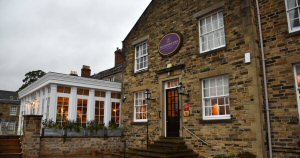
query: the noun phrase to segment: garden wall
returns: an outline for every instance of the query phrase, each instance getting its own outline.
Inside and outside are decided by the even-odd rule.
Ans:
[[[97,151],[98,154],[107,154],[119,152],[123,150],[123,144],[120,137],[99,138],[93,137],[79,138],[81,137],[72,138],[66,137],[68,138],[56,137],[42,137],[40,141],[40,157],[52,155],[50,156],[57,155],[90,155],[93,151]]]
[[[111,137],[107,136],[103,137],[81,136],[74,137],[60,136],[47,136],[41,137],[41,122],[42,116],[26,115],[24,117],[24,122],[22,142],[23,158],[37,158],[41,157],[50,156],[54,157],[57,156],[90,155],[96,151],[99,155],[108,154],[119,152],[123,150],[124,148],[121,138],[121,136],[117,137]]]

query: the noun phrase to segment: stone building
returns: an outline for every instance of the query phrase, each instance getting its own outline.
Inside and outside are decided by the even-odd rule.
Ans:
[[[0,135],[15,134],[16,134],[16,130],[18,125],[18,119],[20,103],[17,92],[0,90]]]
[[[117,49],[114,53],[115,57],[115,63],[114,67],[100,72],[90,77],[97,79],[104,80],[105,80],[113,82],[122,82],[123,74],[123,65],[124,55],[122,50],[118,48]]]
[[[21,113],[19,116],[19,133],[22,134],[23,115],[43,115],[43,121],[45,119],[63,123],[68,120],[71,121],[75,121],[84,127],[88,121],[95,121],[100,124],[109,125],[110,120],[120,125],[121,91],[121,85],[120,83],[94,79],[90,78],[90,70],[89,66],[83,66],[81,76],[72,75],[50,72],[38,80],[19,92],[19,96],[21,103]]]
[[[145,147],[147,120],[148,122],[150,143],[162,137],[182,137],[191,149],[207,157],[219,154],[236,154],[240,152],[251,152],[259,158],[268,157],[297,157],[300,153],[299,123],[300,95],[298,84],[300,68],[300,55],[299,35],[300,25],[299,17],[300,7],[300,2],[293,0],[268,0],[264,1],[232,0],[184,0],[153,0],[136,23],[123,42],[123,50],[126,55],[123,83],[123,95],[127,98],[122,107],[122,120],[125,134],[129,147]],[[151,99],[146,101],[144,93],[147,89],[151,92]]]

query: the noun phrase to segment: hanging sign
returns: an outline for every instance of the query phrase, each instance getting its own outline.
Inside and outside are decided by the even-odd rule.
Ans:
[[[180,35],[177,33],[169,33],[163,37],[160,41],[159,46],[159,51],[162,56],[167,56],[171,55],[176,52],[180,49],[182,43],[182,39]]]

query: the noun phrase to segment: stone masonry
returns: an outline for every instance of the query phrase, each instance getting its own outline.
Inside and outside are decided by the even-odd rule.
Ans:
[[[300,37],[299,33],[289,33],[288,28],[288,23],[285,5],[285,0],[260,0],[261,19],[266,62],[267,80],[269,98],[272,139],[272,143],[274,156],[279,157],[300,157],[300,129],[298,108],[297,101],[297,93],[295,88],[294,65],[300,62]]]
[[[41,122],[42,116],[38,115],[24,115],[24,124],[23,132],[24,134],[22,138],[22,146],[23,158],[39,158],[40,150],[40,138]]]
[[[134,93],[138,91],[143,91],[146,89],[150,89],[155,100],[150,100],[150,139],[152,142],[161,136],[165,136],[165,126],[164,115],[165,111],[164,102],[164,91],[163,87],[165,82],[174,79],[179,79],[183,84],[190,95],[190,106],[191,104],[190,117],[184,117],[184,126],[194,134],[208,142],[207,146],[186,131],[182,132],[186,142],[194,151],[207,157],[223,153],[234,154],[244,151],[248,151],[260,158],[266,157],[267,151],[265,144],[264,122],[261,69],[260,64],[260,57],[256,19],[256,9],[253,1],[243,0],[227,0],[223,1],[211,0],[196,1],[194,0],[187,0],[183,1],[179,0],[153,0],[123,42],[123,49],[126,55],[126,68],[124,72],[124,95],[128,98],[123,105],[122,117],[123,123],[129,144],[134,147],[145,146],[146,128],[146,123],[137,123],[133,121],[134,101]],[[229,76],[229,90],[231,119],[226,121],[206,121],[202,119],[202,80],[207,78],[225,74]],[[224,19],[226,42],[226,47],[213,51],[202,54],[199,53],[199,18],[219,9],[224,11]],[[168,57],[163,57],[159,54],[158,49],[160,39],[169,32],[179,32],[183,38],[183,43],[181,49],[173,55]],[[137,73],[134,72],[135,47],[134,43],[140,39],[145,39],[148,43],[148,70]],[[251,64],[244,64],[244,56],[246,52],[251,52]],[[167,69],[166,64],[172,64],[174,69]],[[205,15],[197,16],[206,10]]]

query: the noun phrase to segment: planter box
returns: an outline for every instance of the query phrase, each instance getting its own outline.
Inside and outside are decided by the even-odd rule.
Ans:
[[[87,130],[87,136],[93,136],[104,137],[105,130],[103,129],[101,129],[96,132],[97,131],[90,132],[92,131]]]
[[[66,130],[64,129],[48,128],[43,128],[42,131],[42,136],[65,136],[66,134]]]
[[[74,136],[86,136],[87,135],[87,131],[84,129],[80,129],[80,131],[78,131],[67,129],[67,134],[68,138],[70,135],[71,137]]]
[[[107,136],[110,137],[118,137],[122,136],[122,129],[108,129],[107,132]]]

